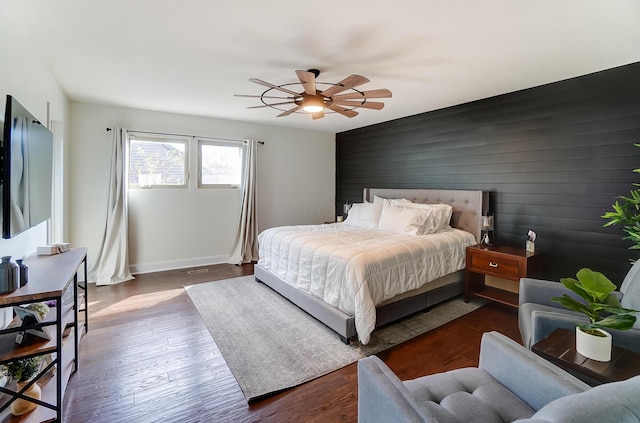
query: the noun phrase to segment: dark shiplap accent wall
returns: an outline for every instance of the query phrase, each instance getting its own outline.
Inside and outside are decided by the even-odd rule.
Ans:
[[[640,253],[628,250],[629,243],[623,239],[620,227],[603,228],[604,219],[600,217],[620,195],[625,195],[640,178],[632,169],[640,167],[640,148],[632,146],[640,140],[640,62],[625,66],[559,82],[336,134],[336,206],[339,215],[344,201],[361,202],[363,187],[398,188],[477,189],[491,192],[491,207],[495,215],[497,243],[524,247],[527,230],[532,229],[539,235],[535,246],[543,255],[543,276],[554,280],[574,274],[582,266],[601,271],[619,285],[630,266],[629,259],[638,257]]]

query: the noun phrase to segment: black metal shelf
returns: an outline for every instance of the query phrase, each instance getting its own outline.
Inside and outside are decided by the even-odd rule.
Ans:
[[[35,256],[25,260],[30,270],[29,283],[12,293],[0,296],[0,308],[12,307],[32,303],[56,300],[56,306],[51,308],[42,321],[24,325],[17,316],[8,326],[0,331],[0,364],[4,364],[20,359],[44,355],[48,360],[43,360],[43,365],[30,384],[37,383],[41,386],[41,401],[25,396],[18,392],[14,381],[0,388],[0,392],[5,393],[0,399],[0,422],[17,421],[31,422],[62,421],[62,405],[64,392],[70,377],[78,368],[78,345],[82,334],[88,330],[88,303],[86,286],[87,276],[86,248],[79,248],[53,256]],[[22,416],[12,416],[8,409],[12,402],[19,397],[38,404],[35,410]],[[46,332],[51,339],[44,339],[25,332],[21,345],[15,342],[17,334],[31,329],[38,329]],[[79,284],[78,273],[83,263],[84,282]],[[84,321],[79,321],[79,312],[84,313]]]

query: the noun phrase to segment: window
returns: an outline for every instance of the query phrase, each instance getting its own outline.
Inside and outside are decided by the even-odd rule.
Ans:
[[[198,156],[199,172],[198,186],[205,188],[210,187],[235,188],[239,188],[242,183],[244,149],[245,143],[214,140],[198,139],[198,146],[199,152]]]
[[[138,133],[129,133],[130,142],[129,153],[129,186],[134,187],[142,187],[146,188],[157,187],[187,187],[187,169],[188,137],[157,136]]]

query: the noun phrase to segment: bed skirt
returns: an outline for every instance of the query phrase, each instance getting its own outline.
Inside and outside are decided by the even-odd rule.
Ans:
[[[354,317],[349,315],[317,298],[290,285],[262,266],[257,263],[254,267],[254,275],[256,280],[265,284],[321,322],[337,333],[343,342],[349,343],[350,339],[357,335]],[[411,295],[403,294],[398,296],[398,300],[390,299],[376,309],[376,327],[386,324],[427,308],[454,297],[462,294],[464,290],[464,271],[459,271],[431,282]]]

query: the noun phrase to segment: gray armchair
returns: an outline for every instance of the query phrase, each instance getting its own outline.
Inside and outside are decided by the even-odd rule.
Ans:
[[[529,349],[536,343],[550,334],[554,329],[561,328],[574,330],[577,322],[589,322],[584,315],[564,309],[560,304],[551,301],[551,297],[560,296],[565,293],[574,297],[579,298],[574,293],[564,287],[561,283],[535,279],[523,278],[520,282],[518,319],[520,331],[524,345]],[[632,267],[626,276],[617,294],[623,307],[640,310],[640,259]],[[608,330],[612,335],[612,344],[640,353],[640,316],[638,316],[633,329],[626,331]]]
[[[510,339],[496,332],[483,334],[478,368],[465,368],[427,376],[403,382],[377,357],[371,356],[358,361],[358,423],[422,422],[435,423],[500,423],[517,421],[523,423],[635,423],[640,422],[640,376],[621,382],[607,384],[592,388],[559,368],[549,363]]]

